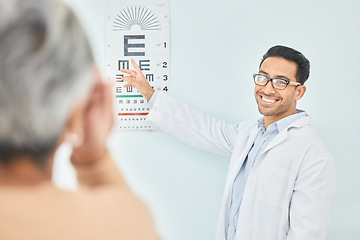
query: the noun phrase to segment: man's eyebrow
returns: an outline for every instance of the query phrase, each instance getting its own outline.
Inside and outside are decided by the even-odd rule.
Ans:
[[[259,70],[259,73],[263,73],[267,75],[270,75],[268,73],[262,70]]]
[[[278,75],[274,78],[279,78],[284,79],[289,81],[291,80],[287,77],[282,75]]]
[[[277,75],[273,78],[279,78],[287,80],[291,81],[290,80],[287,76],[281,75]],[[259,73],[262,73],[269,76],[270,75],[266,72],[262,70],[259,70]]]

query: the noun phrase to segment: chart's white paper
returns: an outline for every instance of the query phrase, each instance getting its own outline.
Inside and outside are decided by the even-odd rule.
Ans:
[[[146,119],[150,109],[148,103],[134,87],[123,88],[125,82],[121,79],[125,75],[119,69],[133,69],[130,59],[134,59],[139,66],[153,88],[167,92],[169,89],[169,70],[170,66],[169,59],[169,0],[107,0],[106,42],[106,76],[109,81],[114,81],[114,88],[113,92],[116,117],[115,126],[118,131],[139,130],[153,130],[158,129]]]

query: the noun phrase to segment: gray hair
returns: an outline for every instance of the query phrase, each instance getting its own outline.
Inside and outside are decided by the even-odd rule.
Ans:
[[[45,156],[53,151],[65,126],[72,109],[79,100],[87,95],[94,82],[94,62],[91,50],[85,34],[79,22],[73,12],[62,3],[55,0],[0,0],[0,163],[10,162],[13,157],[23,153],[29,155],[40,165],[44,163]]]

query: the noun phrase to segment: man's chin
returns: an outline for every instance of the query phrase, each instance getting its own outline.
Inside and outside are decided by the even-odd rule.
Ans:
[[[260,106],[258,106],[258,110],[260,113],[261,114],[264,116],[272,116],[276,114],[276,111],[273,109],[267,108]]]

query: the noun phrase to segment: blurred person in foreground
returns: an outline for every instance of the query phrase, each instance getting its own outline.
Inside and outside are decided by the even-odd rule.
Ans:
[[[0,240],[34,239],[38,240],[75,239],[108,239],[148,240],[159,239],[156,233],[152,217],[147,207],[130,189],[117,167],[105,144],[113,122],[111,93],[109,85],[103,83],[96,67],[86,36],[75,15],[63,4],[57,1],[45,0],[0,0]],[[55,151],[65,141],[73,146],[71,161],[76,170],[80,187],[78,192],[69,192],[57,189],[52,185],[51,174]]]

